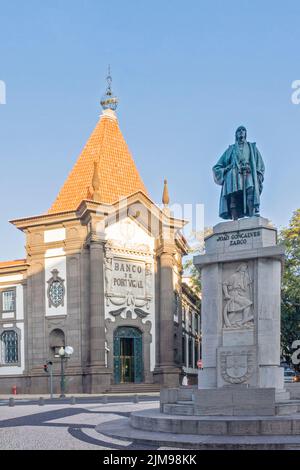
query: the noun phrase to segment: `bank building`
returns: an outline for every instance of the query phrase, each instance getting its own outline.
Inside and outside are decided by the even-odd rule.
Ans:
[[[10,393],[15,386],[18,393],[49,393],[49,377],[42,366],[48,361],[53,362],[54,392],[59,393],[61,358],[58,352],[67,346],[73,347],[73,353],[65,363],[66,390],[70,393],[93,393],[122,390],[153,390],[163,386],[179,385],[184,373],[189,374],[191,383],[196,377],[197,361],[200,357],[200,313],[197,296],[188,284],[183,282],[182,258],[189,249],[181,230],[186,222],[173,217],[168,207],[169,201],[167,184],[163,185],[163,209],[152,202],[136,167],[119,127],[116,113],[117,101],[111,90],[111,78],[108,76],[108,86],[101,103],[103,110],[98,122],[50,209],[43,214],[10,221],[14,226],[23,232],[26,239],[26,259],[0,262],[0,393]]]

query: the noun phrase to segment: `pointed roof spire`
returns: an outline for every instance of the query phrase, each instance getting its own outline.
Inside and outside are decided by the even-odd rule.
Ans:
[[[105,96],[109,102],[102,100],[103,112],[94,130],[88,140],[53,204],[49,211],[50,214],[72,210],[76,210],[82,200],[90,199],[107,204],[113,204],[121,198],[140,191],[147,195],[147,190],[142,180],[119,127],[118,121],[112,106],[117,105],[117,98],[113,97],[111,90],[111,79],[109,70],[108,81],[108,88]]]
[[[169,197],[167,181],[165,178],[164,182],[164,186],[162,200],[163,203],[165,208],[169,205],[170,200]]]
[[[107,82],[107,86],[106,91],[102,98],[100,103],[104,111],[105,110],[110,109],[110,110],[115,111],[117,108],[119,99],[115,96],[114,96],[111,88],[112,78],[111,76],[110,65],[108,65],[108,74],[106,78]]]

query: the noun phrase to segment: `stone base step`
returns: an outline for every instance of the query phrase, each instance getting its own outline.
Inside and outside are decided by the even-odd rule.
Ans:
[[[261,436],[288,435],[296,435],[300,437],[300,414],[296,414],[289,416],[222,416],[208,416],[180,415],[174,416],[161,413],[156,409],[151,409],[138,412],[133,412],[130,417],[130,426],[140,431],[146,431],[167,433],[182,434],[218,436]]]
[[[178,401],[177,403],[171,404],[163,404],[163,413],[171,415],[187,415],[191,416],[196,415],[195,410],[194,401]],[[291,415],[300,412],[300,400],[292,400],[283,402],[276,404],[275,409],[275,415],[282,416],[287,415]]]
[[[163,408],[165,414],[174,415],[194,415],[194,405],[178,404],[165,404]]]
[[[285,385],[285,389],[290,393],[291,399],[300,399],[300,382],[295,382],[297,383],[286,383]]]
[[[300,400],[285,400],[287,401],[283,401],[276,404],[276,415],[289,415],[300,412]]]
[[[130,441],[146,446],[167,447],[179,449],[216,450],[300,450],[300,435],[249,435],[198,435],[162,432],[156,431],[142,431],[131,427],[128,418],[123,418],[119,420],[114,420],[110,422],[102,423],[95,428],[97,432],[109,437],[126,441],[126,445]]]
[[[290,393],[289,391],[283,390],[281,391],[276,391],[275,396],[275,400],[276,402],[280,402],[284,400],[289,400],[291,398]]]

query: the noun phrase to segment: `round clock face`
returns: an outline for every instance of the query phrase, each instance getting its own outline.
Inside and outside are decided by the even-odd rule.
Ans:
[[[64,295],[64,288],[63,283],[58,280],[56,280],[52,282],[50,287],[49,292],[50,299],[52,303],[55,307],[58,307],[62,303]]]

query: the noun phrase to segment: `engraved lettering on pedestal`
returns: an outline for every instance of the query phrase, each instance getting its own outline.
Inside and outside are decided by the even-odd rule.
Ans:
[[[220,356],[221,362],[221,374],[224,381],[228,383],[234,384],[238,384],[247,382],[253,373],[255,365],[255,356],[253,351],[247,350],[243,350],[239,352],[228,351],[222,352]]]
[[[245,263],[241,263],[233,274],[228,279],[223,282],[224,306],[223,310],[224,326],[226,328],[249,328],[253,327],[254,319],[252,312],[251,312],[253,304],[251,300],[250,289],[251,281],[248,269],[248,265]]]

